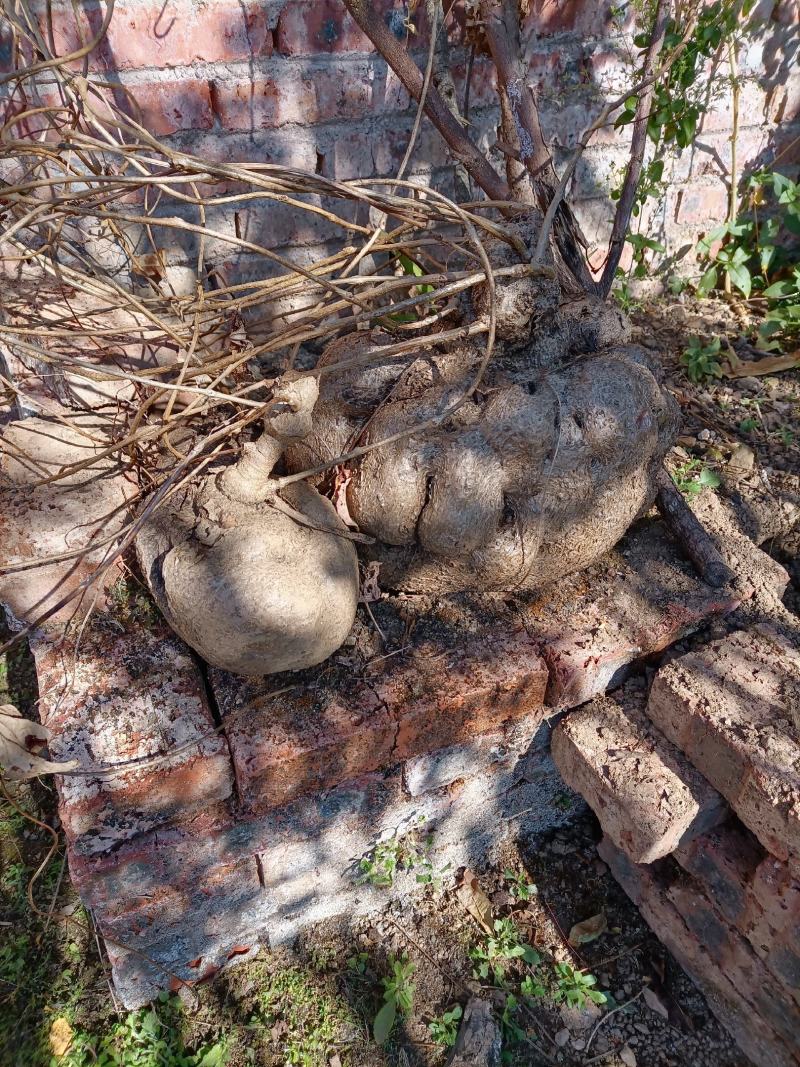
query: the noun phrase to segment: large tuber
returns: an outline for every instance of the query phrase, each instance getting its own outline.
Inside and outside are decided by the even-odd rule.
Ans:
[[[260,675],[313,666],[331,655],[344,641],[354,621],[359,591],[358,564],[354,545],[331,503],[305,482],[298,482],[276,494],[270,473],[288,443],[306,436],[318,388],[313,378],[303,378],[278,387],[263,437],[245,446],[239,461],[176,493],[144,526],[136,540],[139,562],[158,605],[172,628],[210,664],[243,675]]]

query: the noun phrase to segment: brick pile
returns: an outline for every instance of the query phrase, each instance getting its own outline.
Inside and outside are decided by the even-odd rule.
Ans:
[[[508,828],[531,834],[564,822],[569,812],[556,799],[565,788],[549,753],[550,719],[585,696],[602,692],[620,672],[740,603],[701,585],[657,521],[640,524],[604,562],[563,582],[550,593],[517,603],[439,604],[434,615],[405,616],[409,636],[388,656],[347,646],[319,668],[296,674],[248,680],[205,668],[156,618],[120,610],[114,596],[100,597],[92,622],[65,640],[56,628],[33,635],[43,722],[51,729],[53,758],[77,760],[83,773],[58,779],[60,816],[66,833],[71,875],[105,939],[118,992],[126,1006],[143,1004],[159,990],[202,980],[230,962],[291,938],[306,924],[337,914],[354,915],[383,904],[386,897],[357,882],[358,861],[381,839],[425,826],[433,828],[432,864],[476,864],[500,845]],[[401,615],[409,606],[390,597],[374,610]],[[397,891],[412,892],[416,885],[410,877]]]
[[[786,1067],[800,1063],[800,737],[796,723],[800,702],[800,652],[783,634],[763,625],[737,631],[668,662],[656,674],[649,693],[627,686],[610,698],[596,699],[566,718],[553,733],[553,757],[566,781],[584,796],[598,816],[605,835],[598,851],[652,928],[705,995],[710,1005],[750,1059],[760,1067]]]

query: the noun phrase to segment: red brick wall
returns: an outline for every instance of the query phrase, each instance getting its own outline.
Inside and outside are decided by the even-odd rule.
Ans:
[[[207,158],[282,163],[342,179],[393,174],[405,150],[414,115],[405,91],[336,0],[118,0],[107,37],[90,58],[90,70],[125,88],[138,103],[143,124],[170,144]],[[531,80],[539,87],[544,126],[562,160],[606,98],[630,77],[631,34],[611,20],[609,0],[534,0],[525,27]],[[768,162],[786,148],[783,164],[798,162],[800,83],[797,53],[800,1],[760,0],[765,29],[741,56],[742,98],[739,149],[740,168]],[[723,80],[706,116],[697,143],[670,164],[670,187],[662,203],[654,207],[654,224],[672,252],[695,241],[697,234],[724,215],[730,147],[730,98]],[[573,193],[588,239],[603,244],[613,210],[608,194],[613,170],[625,163],[625,132],[601,131],[577,168]],[[277,205],[240,212],[236,225],[246,238],[274,247],[304,249],[307,257],[327,249],[342,233],[322,218]],[[477,59],[471,89],[471,133],[485,149],[493,143],[496,118],[491,66]],[[411,172],[449,191],[451,187],[447,153],[436,132],[423,124]],[[69,0],[52,0],[53,36],[60,53],[79,47],[80,37]],[[458,11],[448,24],[456,83],[462,91],[466,55]],[[97,0],[83,0],[80,6],[83,34],[96,32],[106,7]],[[403,0],[375,0],[402,34]],[[0,22],[0,70],[10,65],[10,34]],[[226,233],[233,225],[230,213],[214,213],[208,224]],[[187,241],[169,247],[169,256],[178,262],[194,252]],[[412,39],[422,55],[425,47],[425,26]],[[237,271],[247,277],[248,257],[236,256]],[[230,260],[230,248],[215,251]]]

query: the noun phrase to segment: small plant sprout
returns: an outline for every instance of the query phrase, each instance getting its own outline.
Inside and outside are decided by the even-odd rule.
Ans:
[[[401,836],[396,835],[377,842],[373,847],[359,862],[359,872],[357,880],[360,884],[368,884],[381,888],[390,888],[394,883],[395,878],[400,871],[414,871],[417,884],[440,887],[442,875],[450,869],[450,863],[437,872],[430,859],[429,854],[434,836],[430,833],[423,834],[422,828],[415,828]]]
[[[722,376],[722,369],[718,358],[721,348],[721,338],[715,337],[710,343],[704,344],[699,337],[691,337],[689,345],[684,351],[681,358],[686,370],[687,375],[692,382],[699,383]]]
[[[428,1028],[431,1034],[432,1040],[436,1043],[446,1047],[452,1047],[455,1043],[457,1037],[459,1024],[463,1014],[461,1005],[457,1005],[449,1011],[443,1013],[441,1017],[431,1020],[428,1024]]]
[[[529,882],[524,872],[516,871],[510,868],[504,869],[504,877],[508,887],[508,891],[515,900],[520,901],[528,901],[538,893],[536,885]]]
[[[722,482],[719,475],[697,459],[691,459],[676,467],[672,477],[677,488],[689,499],[693,499],[706,489],[717,489]]]
[[[507,967],[510,962],[519,959],[533,967],[540,962],[540,955],[533,946],[524,942],[518,928],[510,918],[494,920],[493,935],[488,937],[485,942],[470,949],[470,956],[476,965],[473,972],[475,977],[481,979],[491,978],[495,984],[502,985],[505,980]]]
[[[391,975],[381,980],[384,988],[384,1002],[374,1019],[373,1028],[373,1035],[377,1044],[384,1044],[390,1035],[398,1015],[406,1015],[413,1005],[414,985],[412,978],[416,967],[405,956],[397,957],[389,955]]]
[[[526,975],[523,979],[520,985],[520,991],[523,996],[536,999],[546,996],[547,991],[545,985],[534,975]]]
[[[606,995],[595,988],[597,980],[595,976],[578,969],[568,962],[555,963],[556,987],[554,998],[557,1002],[565,1001],[567,1005],[581,1009],[590,1001],[598,1006],[606,1003],[607,999]]]

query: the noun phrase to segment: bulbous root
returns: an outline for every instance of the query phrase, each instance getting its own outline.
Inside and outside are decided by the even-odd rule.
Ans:
[[[290,485],[277,499],[271,473],[285,446],[307,432],[317,389],[313,379],[302,379],[277,388],[263,437],[246,447],[237,463],[176,494],[144,526],[137,539],[138,558],[153,595],[171,627],[210,664],[241,674],[258,675],[304,668],[322,662],[341,645],[353,625],[358,600],[359,584],[357,556],[348,532],[331,503],[305,482]]]

